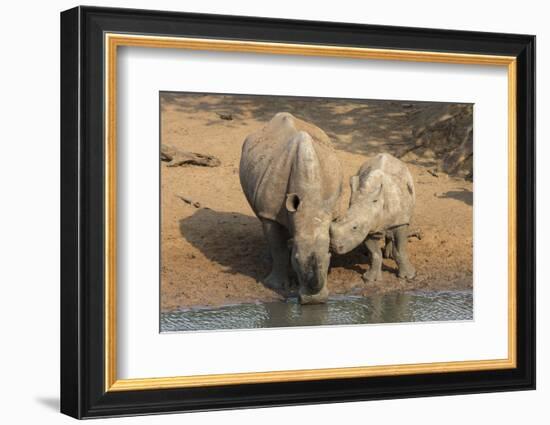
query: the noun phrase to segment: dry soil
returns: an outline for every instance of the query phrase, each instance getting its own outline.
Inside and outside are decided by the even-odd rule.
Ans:
[[[423,116],[422,111],[427,108],[438,108],[433,104],[410,102],[353,101],[171,93],[161,93],[161,143],[181,150],[213,155],[221,161],[220,167],[169,167],[161,161],[161,310],[165,311],[186,307],[269,301],[280,299],[278,294],[264,287],[259,281],[270,271],[270,260],[260,223],[251,210],[241,190],[238,170],[241,146],[246,136],[259,128],[277,112],[287,111],[320,127],[331,137],[344,170],[344,190],[340,210],[345,211],[349,198],[348,180],[367,158],[379,152],[400,153],[414,142],[411,116]],[[447,290],[472,288],[472,223],[473,185],[470,181],[433,171],[437,166],[437,158],[424,152],[420,158],[413,151],[403,158],[409,167],[416,184],[417,202],[412,229],[420,229],[423,235],[421,240],[410,238],[409,247],[411,260],[417,269],[417,278],[411,282],[397,279],[395,262],[385,259],[382,282],[365,284],[360,275],[368,268],[367,258],[362,247],[344,256],[333,255],[328,278],[329,291],[333,294],[366,294],[416,289]]]

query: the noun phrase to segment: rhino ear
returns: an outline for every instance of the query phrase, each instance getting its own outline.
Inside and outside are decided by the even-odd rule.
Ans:
[[[293,193],[289,194],[287,194],[286,198],[286,202],[285,204],[287,211],[291,212],[295,212],[299,209],[301,202],[300,198],[297,194]]]
[[[350,184],[351,190],[352,192],[356,192],[358,190],[359,186],[359,176],[355,175],[350,177]]]

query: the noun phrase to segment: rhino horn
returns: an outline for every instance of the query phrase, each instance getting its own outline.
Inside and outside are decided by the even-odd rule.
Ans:
[[[292,169],[291,188],[295,192],[304,194],[311,198],[320,198],[321,190],[321,169],[318,157],[314,147],[312,138],[307,132],[301,131],[296,134],[293,141],[296,145],[296,153]]]

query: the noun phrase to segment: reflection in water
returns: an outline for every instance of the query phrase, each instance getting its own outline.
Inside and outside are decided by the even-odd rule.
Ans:
[[[297,326],[337,325],[437,321],[473,320],[473,297],[471,291],[446,291],[444,292],[418,292],[378,295],[366,297],[350,296],[331,297],[326,304],[301,306],[296,300],[258,304],[244,304],[224,306],[215,308],[194,308],[165,313],[161,313],[161,332],[204,330],[267,328]]]

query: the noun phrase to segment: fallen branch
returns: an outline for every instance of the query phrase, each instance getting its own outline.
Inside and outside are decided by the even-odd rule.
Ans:
[[[196,208],[200,208],[201,206],[201,204],[200,203],[189,198],[185,197],[181,195],[177,195],[181,200],[190,205],[191,205]]]
[[[233,118],[232,114],[228,114],[218,113],[216,114],[223,120],[233,120]]]
[[[166,145],[161,145],[161,160],[169,163],[166,166],[171,167],[193,165],[199,166],[214,167],[221,165],[221,161],[216,157],[209,155],[185,151],[181,151],[173,147]]]

